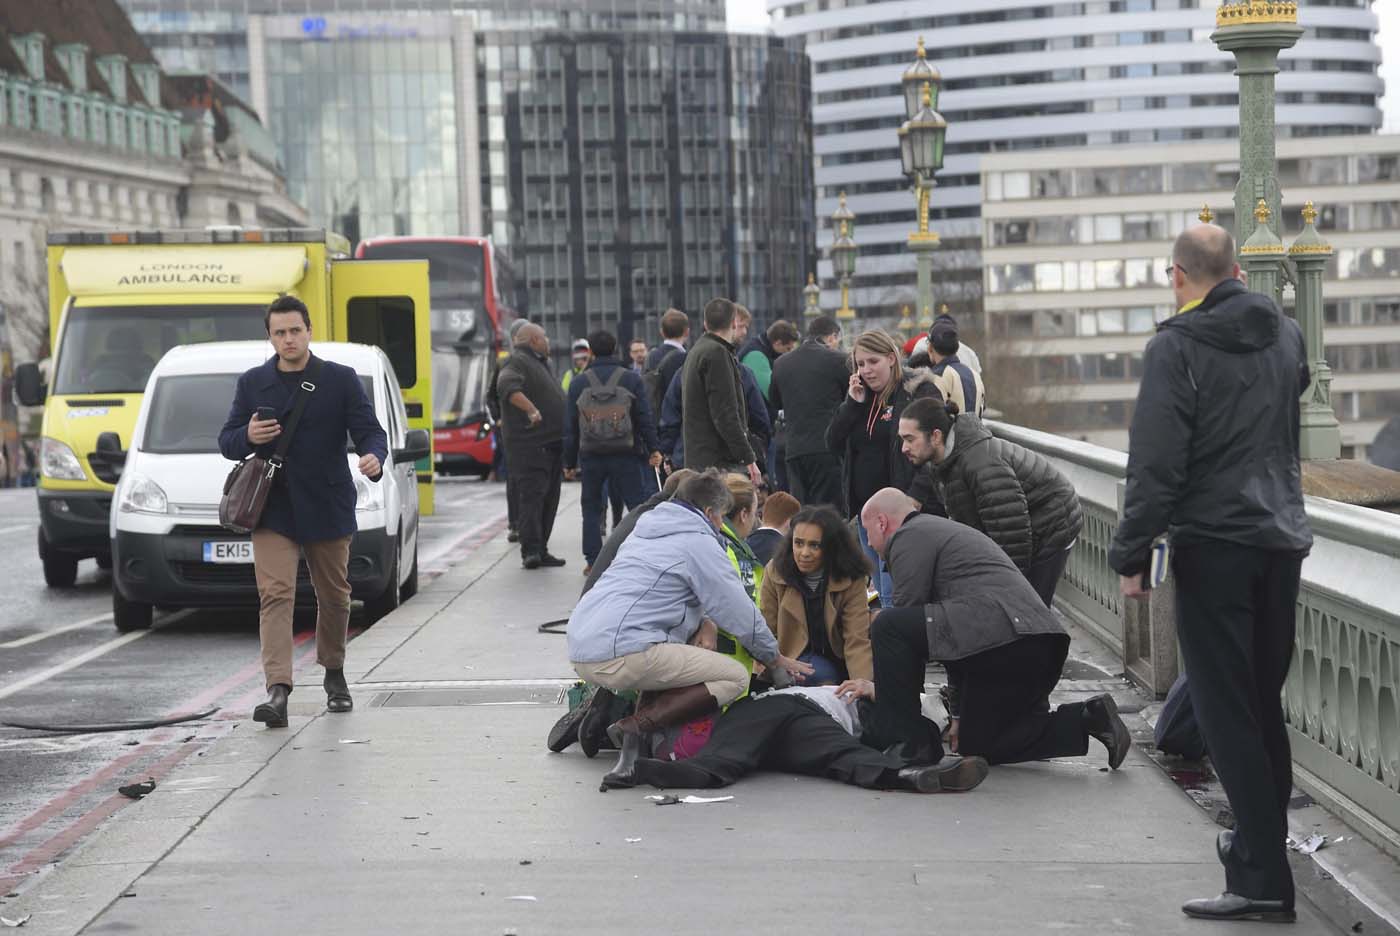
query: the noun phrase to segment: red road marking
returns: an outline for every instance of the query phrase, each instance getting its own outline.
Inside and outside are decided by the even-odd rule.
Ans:
[[[132,800],[118,793],[112,795],[26,855],[7,870],[11,877],[0,879],[0,892],[8,892],[22,880],[52,860]],[[152,778],[161,779],[200,745],[193,743],[182,743],[150,767],[145,773]]]

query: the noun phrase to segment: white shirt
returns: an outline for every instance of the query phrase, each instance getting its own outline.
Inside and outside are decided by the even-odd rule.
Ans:
[[[670,346],[682,351],[686,350],[684,343],[682,341],[674,339],[666,339],[661,343],[664,345]]]
[[[773,690],[753,696],[756,701],[778,695],[794,695],[808,698],[822,708],[846,731],[853,736],[859,738],[861,730],[857,705],[855,699],[848,702],[836,696],[837,686],[793,686],[788,688]]]

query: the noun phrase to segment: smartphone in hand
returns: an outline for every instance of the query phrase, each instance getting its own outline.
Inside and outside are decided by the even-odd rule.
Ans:
[[[264,421],[276,419],[276,411],[275,407],[269,406],[258,406],[256,409],[256,415],[257,419]]]

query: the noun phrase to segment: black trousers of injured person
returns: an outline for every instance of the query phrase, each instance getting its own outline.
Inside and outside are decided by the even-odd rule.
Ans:
[[[867,746],[846,731],[815,702],[796,695],[775,695],[764,698],[745,698],[716,718],[710,739],[698,755],[680,762],[654,762],[647,781],[670,787],[726,786],[759,769],[763,769],[822,777],[865,788],[882,789],[893,788],[895,776],[906,762]],[[696,784],[698,770],[709,778],[709,784]]]
[[[1224,861],[1228,891],[1245,897],[1294,903],[1294,886],[1286,853],[1287,807],[1292,791],[1291,752],[1281,699],[1294,648],[1302,554],[1262,550],[1221,542],[1178,547],[1173,558],[1178,635],[1193,707],[1215,771],[1226,792],[1235,817],[1235,837]]]
[[[959,754],[983,756],[992,765],[1087,754],[1088,740],[1081,703],[1070,703],[1051,710],[1047,699],[1060,678],[1069,645],[1068,635],[1033,635],[944,665],[959,696]],[[871,728],[885,740],[902,742],[907,752],[923,751],[917,759],[928,761],[943,754],[937,728],[921,714],[919,694],[923,687],[929,648],[923,608],[887,609],[876,618],[872,627],[876,697]]]

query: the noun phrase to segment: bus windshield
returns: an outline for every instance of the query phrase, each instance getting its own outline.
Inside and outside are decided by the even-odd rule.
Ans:
[[[366,242],[361,253],[365,259],[382,260],[427,259],[429,263],[432,344],[437,349],[463,344],[487,344],[492,340],[493,326],[484,301],[484,250],[480,244],[451,241],[399,241]]]
[[[474,418],[479,418],[486,410],[486,393],[491,367],[491,352],[483,348],[474,352],[464,353],[452,350],[435,349],[432,356],[433,364],[434,411],[433,420],[435,428],[449,428],[462,425]]]
[[[142,392],[157,361],[173,346],[214,341],[266,339],[262,307],[253,305],[172,305],[160,306],[73,307],[69,311],[59,347],[52,393],[56,395]]]

